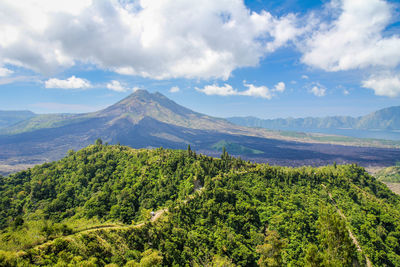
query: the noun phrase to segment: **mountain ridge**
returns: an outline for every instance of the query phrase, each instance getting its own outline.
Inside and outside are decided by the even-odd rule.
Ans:
[[[394,106],[392,107],[384,108],[366,115],[357,117],[345,116],[310,117],[300,118],[290,118],[262,119],[250,116],[244,117],[233,117],[225,118],[229,121],[238,125],[250,127],[257,127],[273,129],[298,128],[303,129],[316,129],[323,128],[325,129],[334,128],[338,129],[343,128],[353,129],[374,130],[378,129],[383,130],[400,130],[400,106]]]
[[[19,122],[33,117],[37,115],[31,111],[27,110],[0,110],[0,129],[8,127],[14,124]]]

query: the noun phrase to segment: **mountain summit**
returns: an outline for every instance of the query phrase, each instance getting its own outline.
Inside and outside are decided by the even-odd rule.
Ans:
[[[127,120],[135,125],[145,118],[150,118],[160,122],[182,127],[192,128],[193,129],[214,130],[230,128],[238,128],[238,127],[222,119],[215,118],[195,112],[176,103],[158,92],[154,93],[150,93],[145,90],[138,90],[127,97],[113,105],[105,109],[95,113],[93,115],[97,117],[105,117],[110,119],[110,125],[120,120]]]

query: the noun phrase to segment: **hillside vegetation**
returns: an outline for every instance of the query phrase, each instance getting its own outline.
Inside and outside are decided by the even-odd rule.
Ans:
[[[276,167],[248,162],[230,156],[224,151],[219,159],[197,154],[191,150],[167,150],[162,148],[151,150],[137,150],[122,146],[103,145],[99,143],[76,152],[70,151],[64,159],[32,168],[0,179],[0,266],[28,266],[32,265],[53,266],[174,266],[257,266],[341,266],[366,265],[368,261],[377,266],[400,266],[400,197],[394,194],[385,186],[356,165],[336,165],[318,168],[305,167],[299,168]],[[150,210],[157,211],[165,210],[159,219],[149,222]]]
[[[388,167],[381,170],[375,174],[375,176],[378,180],[383,182],[400,183],[400,165],[398,165],[396,166]]]

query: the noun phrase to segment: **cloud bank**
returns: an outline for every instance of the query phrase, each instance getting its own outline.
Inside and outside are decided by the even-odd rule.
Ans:
[[[335,71],[344,71],[358,69],[364,70],[370,74],[370,78],[361,82],[362,87],[373,89],[376,95],[394,97],[399,95],[398,75],[388,75],[377,77],[376,73],[385,70],[390,73],[400,65],[400,36],[389,32],[385,32],[386,28],[392,23],[397,20],[394,6],[386,1],[380,0],[342,0],[340,1],[331,1],[327,6],[327,10],[328,14],[338,14],[336,18],[329,22],[321,21],[319,28],[309,32],[307,37],[299,44],[300,50],[304,53],[301,60],[304,64],[330,72]],[[316,95],[321,91],[315,90]]]
[[[332,1],[328,7],[330,14],[340,14],[337,18],[330,23],[322,23],[319,29],[312,32],[310,37],[305,40],[304,54],[302,60],[305,64],[323,69],[327,71],[336,71],[347,70],[371,67],[396,67],[400,62],[400,37],[396,35],[385,36],[383,32],[388,25],[392,22],[394,14],[392,5],[387,2],[380,0],[345,0],[341,1]]]
[[[79,62],[93,64],[102,69],[109,70],[122,74],[135,75],[156,79],[181,78],[217,78],[228,79],[233,70],[240,67],[256,66],[262,57],[282,46],[299,34],[295,24],[296,17],[291,14],[280,17],[276,17],[265,11],[259,13],[250,11],[241,0],[170,1],[162,0],[122,1],[78,0],[67,1],[61,0],[28,0],[24,1],[2,0],[0,6],[3,14],[0,18],[0,64],[6,63],[27,68],[43,74],[53,74],[60,70],[73,66]]]
[[[248,9],[243,0],[206,0],[202,1],[176,0],[109,0],[26,0],[22,1],[4,0],[0,2],[0,77],[13,75],[13,66],[21,67],[51,77],[78,64],[94,66],[99,69],[126,75],[132,75],[155,79],[187,78],[192,79],[229,79],[237,68],[258,66],[262,60],[268,61],[268,54],[290,44],[301,52],[300,60],[303,64],[329,72],[356,70],[363,70],[369,78],[360,81],[361,86],[374,90],[375,94],[393,97],[399,95],[395,88],[400,60],[400,35],[386,30],[398,17],[393,4],[383,0],[332,0],[324,5],[324,10],[304,15],[288,13],[278,17],[264,10],[257,12]],[[253,94],[267,99],[269,94],[264,88],[254,88],[249,85],[247,90]],[[120,92],[128,89],[112,82],[107,88]],[[217,92],[231,94],[235,90],[224,85]],[[380,78],[382,72],[392,74]],[[303,75],[301,79],[307,79],[308,75]],[[66,88],[60,85],[56,88]]]

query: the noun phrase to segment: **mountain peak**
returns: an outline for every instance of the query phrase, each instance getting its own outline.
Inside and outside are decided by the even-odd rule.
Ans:
[[[183,127],[206,128],[212,129],[217,127],[216,123],[220,127],[221,120],[215,119],[193,111],[180,105],[158,92],[151,93],[146,90],[139,89],[117,103],[103,110],[96,113],[97,116],[108,117],[112,124],[122,119],[124,120],[128,119],[132,123],[136,124],[144,118],[151,118],[161,122]],[[227,124],[225,120],[223,124]]]
[[[176,126],[195,129],[217,130],[220,129],[231,129],[237,127],[222,119],[213,118],[206,115],[195,112],[178,104],[162,94],[158,92],[152,93],[146,90],[139,89],[117,103],[95,114],[96,116],[107,117],[111,125],[128,121],[131,123],[136,124],[145,118],[150,118],[165,123]]]
[[[156,92],[152,93],[144,89],[138,89],[117,103],[115,105],[127,103],[133,101],[137,101],[137,100],[146,102],[157,101],[159,101],[158,102],[166,99],[170,100],[167,97],[162,94],[158,92]]]

